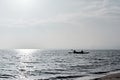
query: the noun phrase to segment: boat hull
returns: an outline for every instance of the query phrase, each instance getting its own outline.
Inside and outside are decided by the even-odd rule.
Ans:
[[[79,54],[88,54],[90,52],[70,52],[68,53]]]

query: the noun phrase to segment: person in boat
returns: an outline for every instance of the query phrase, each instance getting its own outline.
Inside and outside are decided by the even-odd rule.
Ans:
[[[76,53],[76,50],[73,50],[73,53]]]
[[[80,51],[73,50],[72,52],[68,52],[70,53],[74,53],[85,54],[89,53],[90,52],[86,52],[82,50]]]
[[[82,50],[79,52],[78,52],[75,50],[73,50],[73,53],[84,53],[84,51]]]
[[[81,53],[84,53],[83,49],[82,51],[81,49]]]
[[[75,50],[73,50],[73,53],[84,53],[84,51],[82,50],[79,52],[78,52]]]

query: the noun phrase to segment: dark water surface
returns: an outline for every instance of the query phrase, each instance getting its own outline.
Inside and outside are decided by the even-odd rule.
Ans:
[[[34,50],[28,49],[24,50],[20,49],[16,49],[12,50],[0,50],[0,80],[46,80],[44,79],[49,80],[89,80],[91,76],[104,75],[107,73],[120,70],[120,50],[87,50],[91,53],[87,54],[75,54],[67,53],[71,50]]]

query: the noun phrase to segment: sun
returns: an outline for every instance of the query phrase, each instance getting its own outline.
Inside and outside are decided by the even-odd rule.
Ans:
[[[45,10],[43,9],[47,6],[48,2],[47,0],[10,0],[9,2],[12,8],[12,9],[20,11],[27,11],[25,12],[30,11],[32,11],[33,9],[33,11],[39,8],[41,10]]]
[[[34,0],[19,0],[18,2],[21,4],[29,4]]]
[[[35,1],[36,0],[14,0],[14,4],[17,6],[24,7],[22,8],[33,6]]]

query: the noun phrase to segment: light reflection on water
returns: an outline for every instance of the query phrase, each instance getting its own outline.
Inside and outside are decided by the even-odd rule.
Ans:
[[[17,52],[21,55],[29,55],[35,52],[36,51],[38,50],[34,49],[16,49]]]
[[[33,62],[32,61],[32,57],[34,56],[31,56],[35,53],[34,52],[38,51],[35,49],[16,49],[17,53],[18,52],[17,56],[21,58],[19,58],[19,63],[17,67],[18,67],[19,72],[19,76],[20,80],[31,80],[27,78],[29,76],[26,75],[27,71],[32,71],[34,67],[31,65],[27,63]]]
[[[0,80],[30,80],[47,79],[51,79],[57,80],[59,77],[59,80],[62,78],[62,79],[67,80],[73,80],[81,76],[85,76],[93,74],[99,74],[104,73],[102,74],[115,70],[119,70],[120,68],[120,51],[118,50],[104,50],[94,51],[96,50],[88,51],[91,53],[87,54],[68,54],[69,50],[46,50],[28,49],[18,49],[14,50],[0,50]],[[71,78],[73,79],[70,79]]]

